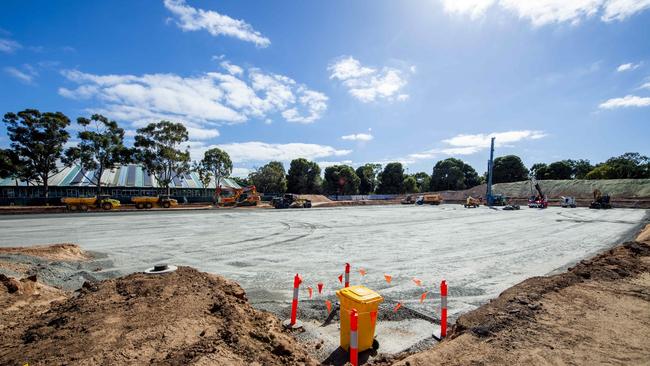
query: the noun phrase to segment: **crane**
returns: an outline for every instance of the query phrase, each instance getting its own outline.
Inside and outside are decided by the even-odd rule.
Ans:
[[[531,182],[534,183],[534,186],[537,192],[537,195],[533,196],[531,196],[528,203],[528,207],[531,208],[546,208],[548,207],[548,203],[547,199],[542,190],[540,184],[534,179],[536,178],[531,178]]]

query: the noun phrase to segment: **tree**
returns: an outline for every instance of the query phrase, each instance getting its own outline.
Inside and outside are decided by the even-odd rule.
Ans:
[[[248,177],[242,178],[244,177],[229,177],[233,180],[239,185],[243,187],[248,187],[246,186],[254,185]]]
[[[427,173],[423,172],[418,172],[413,175],[417,183],[418,192],[422,193],[427,192],[430,188],[430,184],[431,178]]]
[[[561,161],[555,162],[548,165],[544,180],[545,179],[549,179],[564,180],[571,179],[573,174],[573,168],[569,162],[565,160]]]
[[[530,167],[529,176],[533,177],[537,180],[544,180],[548,171],[548,165],[544,163],[537,163]]]
[[[151,123],[145,127],[138,129],[135,137],[136,157],[137,161],[141,163],[146,171],[153,175],[161,187],[165,188],[168,195],[170,194],[170,185],[174,178],[189,172],[189,165],[190,161],[189,146],[182,150],[182,145],[188,141],[188,131],[182,123],[175,123],[168,121],[161,121],[157,123]]]
[[[224,151],[218,148],[213,148],[206,151],[202,160],[201,163],[216,179],[216,191],[218,192],[221,186],[221,179],[226,178],[232,173],[233,165],[229,155]]]
[[[381,166],[382,165],[378,164],[369,163],[364,165],[357,168],[355,172],[360,179],[359,192],[360,194],[365,195],[373,193],[377,187],[377,175],[380,170],[381,172]]]
[[[626,153],[620,156],[610,158],[604,163],[599,164],[591,171],[586,175],[586,179],[627,179],[650,178],[650,160],[649,158],[638,153]]]
[[[324,172],[324,189],[327,194],[352,195],[356,195],[359,191],[360,180],[353,168],[347,165],[335,165],[326,168]]]
[[[379,185],[377,189],[378,193],[385,194],[400,194],[403,190],[404,176],[404,172],[402,164],[398,162],[394,162],[386,165],[383,171],[379,175]]]
[[[277,161],[272,161],[260,168],[249,174],[249,178],[258,191],[266,193],[284,193],[287,189],[287,183],[285,170],[283,164]]]
[[[64,145],[69,140],[69,133],[65,130],[70,124],[69,118],[60,112],[48,112],[42,113],[34,109],[27,109],[17,113],[6,113],[3,120],[7,125],[7,131],[15,157],[23,165],[21,170],[23,177],[35,179],[43,184],[45,198],[49,198],[49,179],[60,171],[58,163],[62,157]]]
[[[415,177],[413,176],[406,176],[403,182],[403,185],[404,193],[413,193],[418,192],[418,184]]]
[[[105,170],[111,170],[117,168],[119,165],[128,163],[131,159],[131,150],[124,146],[124,130],[114,121],[110,121],[105,117],[98,114],[93,114],[90,119],[79,117],[76,122],[83,129],[77,133],[80,141],[77,146],[68,148],[62,161],[68,166],[79,164],[82,173],[91,184],[96,186],[97,194],[101,194],[101,178]]]
[[[591,164],[589,160],[584,159],[576,160],[572,160],[570,159],[566,161],[571,165],[572,169],[572,178],[577,179],[585,179],[586,175],[594,168]]]
[[[493,174],[493,183],[503,183],[520,181],[524,181],[528,179],[528,170],[524,165],[521,159],[515,155],[506,155],[508,156],[498,157],[494,159]]]
[[[20,158],[14,150],[10,149],[0,149],[0,179],[10,178],[15,180],[17,186],[19,180],[23,180],[29,184],[29,182],[37,179],[32,172],[26,169],[26,165],[24,161],[20,159]]]
[[[321,184],[321,170],[317,163],[303,158],[299,158],[291,161],[287,177],[287,186],[289,192],[300,194],[313,193],[319,193]]]
[[[433,191],[450,190],[461,190],[473,187],[480,184],[480,179],[477,172],[468,164],[459,159],[453,158],[449,158],[438,162],[437,162],[433,169],[431,177],[430,189]]]
[[[193,171],[197,174],[202,185],[204,189],[204,195],[207,196],[207,188],[212,180],[213,174],[209,168],[204,165],[202,161],[200,162],[194,162],[192,167],[192,171]]]

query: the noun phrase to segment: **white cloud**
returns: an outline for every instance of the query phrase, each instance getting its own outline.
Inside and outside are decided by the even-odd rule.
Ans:
[[[223,68],[229,73],[233,75],[242,75],[244,71],[240,66],[232,64],[229,61],[225,60],[220,63],[221,67]]]
[[[220,148],[228,152],[233,162],[236,163],[259,161],[267,162],[271,160],[288,161],[297,158],[304,158],[312,160],[322,158],[347,155],[353,151],[349,150],[338,150],[333,147],[325,145],[302,143],[275,144],[256,141],[233,143],[216,145]]]
[[[486,134],[460,134],[448,139],[442,140],[442,142],[449,146],[440,148],[436,148],[409,155],[409,157],[416,160],[431,159],[441,155],[471,155],[489,148],[491,143],[491,138],[495,137],[495,147],[511,147],[513,143],[521,141],[540,139],[547,136],[543,131],[527,130],[510,131]]]
[[[32,66],[28,64],[24,64],[20,69],[18,68],[9,66],[4,68],[5,73],[13,77],[26,84],[32,84],[34,80],[38,75],[38,73]]]
[[[8,53],[12,53],[16,50],[22,48],[22,46],[17,42],[10,39],[2,38],[0,38],[0,52]]]
[[[638,88],[640,89],[650,89],[650,82],[647,82],[645,83]]]
[[[351,95],[362,102],[367,103],[382,99],[390,101],[396,100],[401,101],[408,99],[408,94],[403,93],[402,89],[407,85],[406,72],[397,68],[387,67],[380,69],[364,66],[357,60],[351,56],[339,58],[328,66],[328,70],[330,73],[330,79],[335,79],[341,81]],[[415,69],[408,68],[415,73]]]
[[[251,171],[251,169],[240,167],[233,167],[232,171],[231,176],[235,177],[246,178],[249,174]]]
[[[641,65],[640,63],[636,64],[630,63],[626,63],[618,66],[617,71],[618,72],[630,71],[635,69],[639,67]]]
[[[352,160],[344,160],[342,161],[318,161],[316,162],[322,170],[323,170],[328,167],[338,165],[347,165],[352,166],[353,163]]]
[[[514,13],[520,18],[530,21],[533,26],[541,26],[552,23],[568,22],[572,24],[576,24],[583,20],[601,14],[600,19],[605,22],[616,20],[621,21],[650,7],[650,0],[441,0],[445,11],[452,14],[467,15],[473,19],[482,18],[490,8],[495,7]]]
[[[253,118],[267,120],[271,114],[280,113],[288,122],[311,123],[321,118],[327,107],[327,98],[324,94],[312,90],[283,75],[267,73],[255,68],[246,70],[236,65],[227,62],[223,67],[231,73],[211,72],[188,77],[171,74],[122,75],[96,75],[74,70],[67,70],[62,72],[66,79],[78,85],[75,89],[59,88],[59,94],[70,99],[85,99],[97,101],[100,105],[92,110],[122,121],[131,121],[136,125],[143,125],[155,120],[166,119],[185,123],[194,139],[207,139],[218,136],[215,126],[224,124],[241,123]]]
[[[341,139],[345,140],[356,141],[369,141],[373,139],[375,137],[371,134],[367,133],[356,133],[358,134],[353,134],[341,136]]]
[[[211,10],[197,9],[186,4],[185,0],[164,0],[165,7],[173,13],[177,18],[176,24],[184,31],[195,31],[204,29],[214,36],[218,36],[223,35],[254,43],[259,47],[268,47],[271,42],[259,32],[253,29],[251,25],[242,20],[238,20]]]
[[[598,108],[605,109],[612,109],[628,107],[645,107],[650,106],[650,97],[642,97],[630,95],[626,95],[628,96],[617,98],[612,98],[600,104]]]

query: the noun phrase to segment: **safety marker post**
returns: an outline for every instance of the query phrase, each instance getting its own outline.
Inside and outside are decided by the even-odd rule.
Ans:
[[[312,299],[313,290],[312,287],[308,287],[307,289],[309,293],[309,299]]]
[[[392,280],[392,276],[387,274],[384,274],[384,277],[387,283],[390,284]]]
[[[442,338],[446,337],[447,329],[447,285],[445,280],[442,280],[440,285],[441,297],[441,330],[440,337]]]
[[[428,292],[427,290],[426,292],[422,293],[422,295],[420,297],[420,303],[422,304],[426,299]]]
[[[349,287],[350,279],[350,265],[351,264],[347,263],[345,265],[345,282],[344,287]]]
[[[338,278],[339,281],[342,285],[343,281],[343,275],[339,275]]]
[[[359,271],[359,272],[361,276],[365,276],[367,272],[366,271],[364,268],[360,268]]]
[[[317,285],[319,294],[322,294],[323,287],[323,283],[318,283]]]
[[[415,277],[413,277],[412,281],[418,286],[422,286],[422,281],[419,279]]]
[[[397,312],[401,307],[402,306],[401,302],[398,302],[395,307],[394,306],[393,312]]]
[[[300,274],[296,274],[294,278],[293,297],[291,311],[291,318],[284,321],[283,326],[287,328],[296,329],[302,328],[302,322],[296,319],[297,317],[298,299],[299,291],[299,287],[302,281],[299,275]]]
[[[332,312],[331,311],[332,305],[330,300],[326,300],[326,302],[325,302],[328,314]]]
[[[349,347],[350,353],[350,363],[354,366],[358,366],[358,314],[356,309],[352,309],[350,317],[350,343]]]

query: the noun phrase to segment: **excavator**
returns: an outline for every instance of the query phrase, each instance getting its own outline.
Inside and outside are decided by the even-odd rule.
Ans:
[[[593,194],[594,199],[588,208],[593,209],[611,209],[612,207],[611,203],[610,202],[610,197],[608,194],[604,194],[598,189],[594,189]]]
[[[256,206],[260,200],[260,196],[256,189],[254,185],[240,188],[223,187],[216,190],[216,196],[218,197],[217,204],[222,207],[231,206]]]
[[[528,201],[528,207],[531,208],[547,208],[548,206],[548,202],[547,198],[542,191],[542,190],[538,182],[537,183],[536,181],[534,186],[537,192],[537,195],[531,195],[531,196]]]

